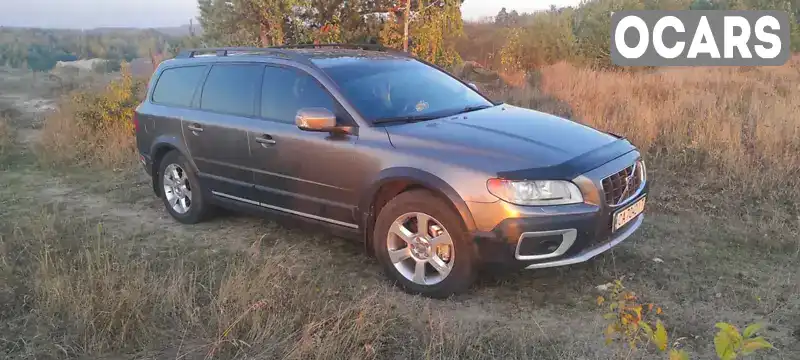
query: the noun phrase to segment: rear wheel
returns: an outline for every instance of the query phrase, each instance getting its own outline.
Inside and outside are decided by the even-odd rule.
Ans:
[[[189,164],[183,155],[175,151],[171,151],[161,160],[159,172],[159,184],[160,194],[167,210],[173,218],[182,223],[189,224],[198,223],[205,219],[209,207],[196,175],[192,172]]]
[[[426,190],[413,190],[399,195],[388,203],[381,211],[376,222],[373,244],[375,253],[390,278],[395,281],[407,292],[437,298],[443,298],[466,290],[473,283],[476,273],[474,248],[468,240],[467,234],[459,215],[443,200]]]

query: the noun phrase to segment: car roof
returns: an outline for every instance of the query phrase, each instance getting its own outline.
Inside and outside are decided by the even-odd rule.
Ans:
[[[412,60],[410,56],[388,52],[384,52],[364,50],[341,50],[337,49],[331,50],[317,49],[311,50],[298,50],[298,53],[305,55],[315,66],[322,68],[329,68],[342,66],[353,65],[363,62],[375,61],[396,60]]]
[[[398,51],[384,48],[379,45],[353,45],[326,44],[322,45],[300,45],[284,47],[258,48],[240,48],[236,47],[189,49],[183,51],[173,59],[165,61],[164,65],[183,65],[220,62],[240,61],[245,60],[255,62],[269,62],[276,59],[295,62],[312,67],[327,68],[347,64],[353,64],[361,61],[414,59],[411,55]]]

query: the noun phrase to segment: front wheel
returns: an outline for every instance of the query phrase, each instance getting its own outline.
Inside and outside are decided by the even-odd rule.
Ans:
[[[399,195],[390,201],[381,211],[377,218],[373,240],[374,251],[386,274],[406,291],[413,294],[420,294],[435,298],[443,298],[465,291],[474,281],[476,273],[474,246],[470,243],[464,226],[458,214],[443,200],[428,191],[422,190],[413,190]]]

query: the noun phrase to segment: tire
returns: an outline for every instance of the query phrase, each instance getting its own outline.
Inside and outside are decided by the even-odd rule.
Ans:
[[[387,203],[378,215],[375,226],[372,243],[375,255],[383,267],[385,274],[405,291],[412,294],[419,294],[433,298],[445,298],[465,291],[474,283],[477,271],[475,247],[470,241],[460,215],[451,208],[448,203],[429,191],[425,190],[413,190],[402,193]],[[421,220],[428,222],[427,231],[423,234],[419,232],[417,225]],[[422,277],[417,276],[422,265]],[[450,242],[446,243],[448,235]]]
[[[170,151],[161,160],[158,173],[158,190],[167,210],[172,217],[183,224],[196,224],[206,219],[210,209],[205,191],[201,187],[198,179],[185,157],[177,151]],[[165,187],[165,183],[171,180],[175,186]],[[180,206],[175,206],[174,201]]]

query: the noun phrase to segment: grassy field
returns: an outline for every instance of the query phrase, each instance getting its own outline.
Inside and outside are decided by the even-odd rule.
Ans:
[[[656,358],[656,354],[604,346],[602,311],[596,306],[597,286],[619,278],[645,300],[661,304],[671,339],[697,359],[714,359],[714,323],[725,320],[739,326],[760,320],[768,324],[763,333],[777,348],[763,353],[761,359],[800,359],[800,221],[796,205],[798,163],[796,157],[800,68],[799,64],[776,69],[678,70],[638,75],[597,73],[558,65],[542,69],[533,82],[537,88],[502,90],[501,95],[517,103],[561,114],[624,134],[650,153],[649,169],[653,187],[645,223],[639,233],[614,250],[587,263],[560,269],[484,275],[470,292],[442,302],[406,295],[384,280],[377,263],[362,252],[363,246],[291,224],[227,213],[205,224],[185,227],[171,220],[139,168],[101,165],[41,162],[42,141],[58,132],[54,117],[42,124],[40,111],[20,104],[35,99],[54,101],[52,93],[36,90],[14,90],[21,99],[4,105],[17,110],[0,133],[6,154],[0,174],[0,345],[0,357],[40,359],[85,358],[160,358],[415,359],[553,359]],[[756,128],[743,126],[742,119],[755,119]]]

